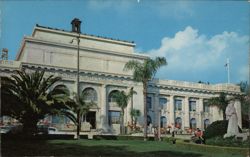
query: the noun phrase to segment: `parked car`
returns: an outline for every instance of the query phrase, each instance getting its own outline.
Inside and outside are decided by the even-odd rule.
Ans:
[[[53,127],[48,127],[48,134],[60,134],[60,133],[57,128]]]
[[[48,125],[38,125],[38,134],[60,134],[60,133],[57,128],[53,127],[49,127]]]
[[[12,128],[13,127],[7,126],[2,126],[0,127],[1,133],[1,134],[5,134],[10,132]]]
[[[22,128],[22,126],[20,125],[8,125],[4,126],[0,126],[0,128],[1,134],[5,134],[10,133],[14,134],[20,132],[21,132]]]

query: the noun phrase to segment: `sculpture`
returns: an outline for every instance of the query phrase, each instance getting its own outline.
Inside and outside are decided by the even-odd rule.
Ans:
[[[225,112],[227,120],[228,120],[228,125],[227,132],[224,136],[224,138],[233,136],[237,136],[239,134],[238,125],[238,119],[235,107],[234,106],[234,100],[230,100],[230,101],[227,107]]]

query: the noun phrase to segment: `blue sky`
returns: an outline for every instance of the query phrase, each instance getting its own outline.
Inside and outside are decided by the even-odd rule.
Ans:
[[[200,80],[204,82],[217,83],[225,83],[227,80],[227,72],[224,66],[228,57],[231,63],[231,82],[235,83],[248,80],[249,67],[248,60],[249,43],[250,3],[246,1],[194,1],[140,0],[81,0],[26,0],[28,1],[2,0],[0,4],[1,29],[0,48],[8,48],[10,52],[10,59],[14,59],[24,35],[31,35],[33,29],[36,24],[68,30],[71,30],[70,22],[75,16],[83,21],[82,32],[97,35],[124,40],[135,41],[137,53],[147,53],[153,57],[158,56],[165,56],[168,62],[168,65],[160,69],[157,75],[158,78],[179,80],[197,82]]]

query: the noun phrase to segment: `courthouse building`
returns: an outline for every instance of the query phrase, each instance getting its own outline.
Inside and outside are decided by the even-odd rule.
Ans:
[[[75,19],[72,23],[73,31],[68,31],[36,25],[31,36],[24,36],[21,46],[14,61],[6,60],[0,60],[0,76],[9,76],[15,70],[24,68],[28,71],[33,71],[38,69],[42,69],[46,71],[46,75],[52,75],[61,76],[63,80],[62,83],[65,84],[72,93],[77,91],[77,50],[79,50],[80,56],[80,80],[79,84],[81,92],[85,91],[89,91],[90,95],[86,99],[95,101],[98,107],[93,107],[87,115],[86,119],[91,125],[91,130],[100,129],[104,129],[114,133],[119,133],[119,118],[121,109],[116,104],[111,94],[118,91],[124,91],[128,92],[132,88],[136,92],[125,110],[125,125],[131,122],[130,110],[132,108],[140,110],[142,114],[138,120],[138,125],[143,127],[143,88],[142,83],[133,81],[132,71],[123,71],[124,66],[128,61],[133,60],[143,61],[150,56],[135,53],[135,43],[126,41],[97,36],[77,33],[76,26],[80,30],[80,23]],[[148,115],[148,123],[154,126],[160,125],[164,128],[171,124],[175,124],[183,130],[190,128],[204,128],[214,121],[222,119],[222,113],[215,107],[209,107],[206,103],[209,98],[219,96],[219,92],[224,92],[229,95],[234,96],[241,94],[240,87],[233,84],[211,84],[195,83],[182,81],[154,79],[148,85],[147,101]],[[235,101],[235,105],[239,121],[239,125],[241,128],[241,105],[239,101]],[[48,123],[52,124],[60,122],[55,115],[48,118]],[[78,47],[77,37],[80,41]]]

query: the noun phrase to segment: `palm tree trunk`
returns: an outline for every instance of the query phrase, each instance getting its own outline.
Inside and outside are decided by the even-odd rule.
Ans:
[[[81,124],[81,120],[80,111],[78,111],[77,114],[77,137],[75,138],[80,139],[80,134]]]
[[[145,81],[144,79],[143,84],[143,89],[144,103],[144,141],[147,141],[147,100],[146,102],[147,98],[147,80]]]
[[[23,132],[24,134],[30,136],[28,135],[33,135],[37,133],[37,124],[39,120],[36,118],[32,117],[32,121],[31,119],[27,117],[28,118],[26,118],[22,120],[23,122],[22,121],[23,125]]]
[[[123,135],[125,131],[124,130],[124,109],[122,109],[122,111],[121,115],[122,113],[121,118],[121,134]]]

